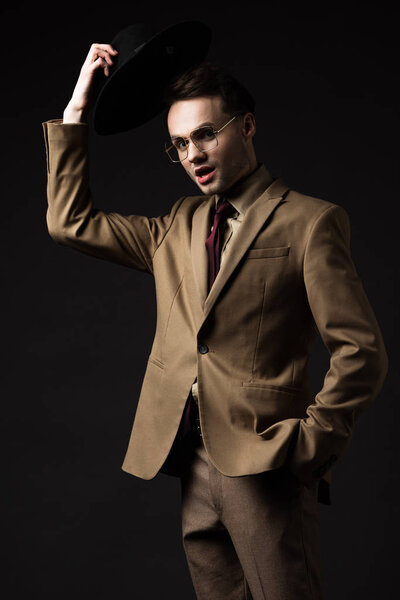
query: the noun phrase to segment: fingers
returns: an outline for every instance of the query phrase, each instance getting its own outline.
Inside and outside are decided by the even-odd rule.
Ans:
[[[108,64],[102,57],[98,57],[91,66],[92,66],[93,70],[97,69],[97,68],[101,67],[104,69],[104,73],[108,78],[110,71],[110,67],[114,63]]]
[[[86,64],[90,64],[94,62],[99,56],[103,58],[107,61],[109,65],[113,64],[111,56],[116,56],[119,52],[113,48],[110,44],[92,44],[89,51],[85,61]]]
[[[91,47],[88,54],[88,57],[91,58],[96,55],[114,55],[118,54],[118,51],[114,49],[111,45],[107,44],[98,44],[94,43]]]
[[[89,53],[90,62],[94,62],[95,59],[100,56],[106,59],[106,61],[110,64],[112,64],[112,60],[110,54],[114,55],[115,56],[118,52],[110,47],[106,49],[104,48],[100,48],[99,45],[93,45]]]
[[[92,49],[93,47],[108,51],[111,53],[117,54],[118,52],[109,44],[104,44],[94,43],[93,45],[92,43]]]
[[[89,70],[94,70],[102,66],[107,77],[109,74],[109,67],[113,66],[113,61],[111,56],[115,56],[119,53],[109,44],[102,44],[94,43],[90,48],[89,52],[85,61],[85,65],[92,68]]]
[[[91,71],[94,71],[100,68],[103,68],[104,72],[104,74],[108,76],[108,66],[106,62],[103,58],[99,57],[95,59],[93,63],[91,63],[90,68]]]

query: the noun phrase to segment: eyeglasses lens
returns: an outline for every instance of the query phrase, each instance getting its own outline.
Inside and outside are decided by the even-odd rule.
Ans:
[[[212,127],[202,127],[193,131],[190,136],[191,140],[200,151],[207,151],[213,148],[217,145],[217,139]],[[177,138],[173,140],[172,146],[168,149],[168,153],[173,162],[179,162],[185,159],[188,154],[188,143],[182,138]]]

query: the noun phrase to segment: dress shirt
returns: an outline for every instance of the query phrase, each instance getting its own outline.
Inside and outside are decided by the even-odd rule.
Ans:
[[[222,249],[221,254],[220,266],[222,267],[224,260],[229,259],[229,253],[228,251],[233,239],[244,220],[247,210],[250,206],[266,189],[271,184],[273,180],[272,176],[263,164],[259,163],[257,167],[251,174],[240,181],[222,195],[215,195],[215,206],[220,198],[224,198],[232,204],[236,211],[232,217],[228,217],[225,224]],[[192,396],[198,404],[198,394],[197,377],[191,387]]]

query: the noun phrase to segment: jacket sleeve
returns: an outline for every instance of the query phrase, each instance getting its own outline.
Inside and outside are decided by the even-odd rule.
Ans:
[[[111,212],[106,213],[94,208],[89,183],[88,128],[87,124],[65,124],[59,119],[43,123],[47,164],[47,196],[48,200],[47,223],[50,235],[56,241],[99,258],[151,273],[153,272],[152,260],[155,252],[172,224],[174,217],[183,198],[176,202],[168,215],[157,217],[150,217],[134,215],[126,216]]]
[[[347,214],[341,206],[331,205],[316,220],[309,235],[304,256],[304,280],[309,303],[317,328],[330,354],[330,367],[325,376],[323,387],[307,410],[308,417],[301,420],[292,453],[288,456],[288,467],[305,483],[321,478],[345,450],[350,440],[355,419],[379,393],[387,371],[387,357],[380,330],[352,261],[350,253],[350,228]]]

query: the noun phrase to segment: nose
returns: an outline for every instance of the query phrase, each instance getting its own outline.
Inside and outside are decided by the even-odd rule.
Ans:
[[[198,149],[195,145],[192,140],[189,140],[188,147],[188,161],[192,163],[198,162],[199,160],[203,161],[206,156],[205,152]]]

